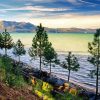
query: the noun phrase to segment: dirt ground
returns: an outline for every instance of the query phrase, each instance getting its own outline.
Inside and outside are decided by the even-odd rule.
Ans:
[[[40,100],[37,96],[33,95],[31,91],[28,89],[17,89],[11,88],[3,83],[1,81],[0,84],[0,100]]]

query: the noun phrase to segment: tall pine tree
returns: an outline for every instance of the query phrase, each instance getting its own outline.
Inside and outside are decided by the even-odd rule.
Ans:
[[[67,60],[63,62],[62,65],[63,68],[68,69],[68,81],[69,83],[70,76],[70,72],[73,71],[78,71],[79,67],[80,69],[79,64],[77,58],[70,52],[69,52],[67,57],[64,59]]]
[[[20,61],[20,56],[25,55],[26,51],[25,52],[24,46],[20,40],[18,40],[14,46],[13,49],[13,53],[14,55],[19,57],[19,63]]]
[[[52,46],[52,44],[48,42],[48,44],[46,46],[44,50],[44,55],[43,53],[44,59],[44,61],[50,64],[50,75],[51,73],[51,63],[55,63],[55,62],[57,59],[57,54]]]
[[[5,55],[7,55],[7,49],[11,49],[13,46],[13,44],[12,39],[10,35],[7,31],[6,28],[5,31],[1,34],[1,38],[2,37],[0,42],[2,43],[0,43],[2,50],[4,47],[5,51]]]
[[[98,29],[94,35],[94,39],[93,42],[88,43],[88,50],[89,52],[92,56],[88,58],[88,61],[93,64],[96,68],[96,69],[91,71],[91,75],[94,76],[92,75],[96,75],[96,95],[95,100],[97,100],[98,92],[98,83],[99,77],[100,73],[99,75],[100,69],[99,71],[100,63],[100,29]]]
[[[38,56],[40,60],[40,72],[41,70],[41,66],[43,53],[48,40],[48,36],[45,30],[44,31],[44,26],[43,28],[41,23],[38,27],[37,25],[36,33],[35,38],[34,36],[32,43],[33,41],[32,46],[29,50],[29,55],[33,58],[35,57],[33,56]]]

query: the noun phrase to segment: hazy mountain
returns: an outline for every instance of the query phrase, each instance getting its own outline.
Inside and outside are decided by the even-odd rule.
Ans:
[[[0,31],[2,31],[6,28],[9,32],[33,32],[36,28],[36,26],[30,23],[20,22],[6,21],[0,21]]]
[[[95,33],[96,31],[96,29],[88,29],[76,28],[60,28],[54,29],[46,28],[46,30],[52,33]]]
[[[5,27],[9,32],[35,32],[36,28],[36,26],[30,23],[22,22],[7,21],[0,21],[0,32],[4,31]],[[80,32],[85,33],[94,33],[95,31],[95,29],[88,29],[74,28],[55,28],[57,29],[49,28],[45,28],[47,32],[54,33],[68,33],[66,32],[75,33],[82,33]]]

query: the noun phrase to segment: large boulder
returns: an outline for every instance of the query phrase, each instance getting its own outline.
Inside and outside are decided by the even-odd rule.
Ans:
[[[47,79],[48,82],[55,86],[62,86],[65,82],[65,80],[54,77],[51,76],[51,77]]]

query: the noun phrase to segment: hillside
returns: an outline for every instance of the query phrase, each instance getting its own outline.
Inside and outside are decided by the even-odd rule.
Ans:
[[[0,21],[0,32],[2,32],[5,28],[10,32],[35,32],[36,28],[36,26],[30,23],[22,22],[8,21]],[[51,28],[45,28],[47,32],[52,33],[68,33],[66,32],[75,33],[95,33],[95,29],[89,29],[75,28],[55,28],[57,29]]]
[[[20,89],[12,88],[1,82],[0,83],[0,100],[40,100],[37,96],[33,95],[29,90],[24,88],[25,89]]]

